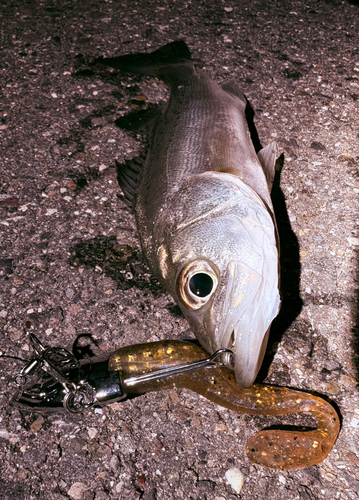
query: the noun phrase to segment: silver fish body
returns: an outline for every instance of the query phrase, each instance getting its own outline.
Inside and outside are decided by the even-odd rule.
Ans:
[[[130,71],[159,76],[170,88],[170,98],[166,109],[157,119],[151,135],[150,146],[136,185],[133,205],[143,252],[153,273],[177,302],[202,346],[211,353],[221,348],[231,348],[235,354],[235,372],[237,381],[245,388],[253,383],[260,368],[267,343],[270,326],[280,307],[279,280],[279,263],[275,220],[269,192],[273,181],[277,148],[274,142],[257,154],[252,143],[245,114],[246,99],[234,83],[220,87],[192,63],[187,46],[182,42],[174,42],[151,54],[136,55],[134,64],[129,56],[103,60],[105,64]]]

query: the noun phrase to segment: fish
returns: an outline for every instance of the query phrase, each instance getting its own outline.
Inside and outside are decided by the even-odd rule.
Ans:
[[[279,247],[275,217],[270,195],[275,173],[275,164],[278,153],[277,143],[273,142],[257,153],[253,144],[246,117],[247,100],[235,81],[220,86],[193,62],[189,48],[183,40],[176,40],[150,53],[129,54],[108,58],[99,58],[96,62],[131,73],[155,77],[164,82],[170,89],[170,96],[165,108],[150,107],[129,130],[148,136],[148,150],[146,155],[126,161],[118,170],[118,178],[126,203],[134,213],[143,253],[151,271],[177,303],[202,347],[211,354],[221,348],[231,349],[234,354],[234,371],[237,382],[243,387],[249,387],[257,377],[267,345],[271,323],[278,313],[281,303],[279,279]]]

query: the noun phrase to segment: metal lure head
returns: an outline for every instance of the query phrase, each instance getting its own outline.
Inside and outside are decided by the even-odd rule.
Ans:
[[[269,328],[280,307],[278,251],[276,245],[275,225],[268,209],[258,195],[235,175],[212,172],[207,172],[190,177],[170,200],[165,219],[157,220],[155,238],[158,243],[158,258],[162,281],[177,302],[202,346],[211,353],[223,347],[233,350],[235,358],[235,371],[237,382],[246,388],[253,383],[261,366],[268,338]]]

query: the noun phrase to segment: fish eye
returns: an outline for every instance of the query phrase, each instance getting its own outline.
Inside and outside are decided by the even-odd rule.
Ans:
[[[206,260],[199,260],[190,263],[181,271],[177,279],[177,289],[181,299],[188,308],[196,310],[200,308],[207,303],[209,299],[213,296],[218,284],[218,280],[219,272],[215,265]]]
[[[189,289],[193,294],[202,298],[210,294],[213,288],[214,283],[212,277],[206,273],[196,273],[190,278],[189,283]]]

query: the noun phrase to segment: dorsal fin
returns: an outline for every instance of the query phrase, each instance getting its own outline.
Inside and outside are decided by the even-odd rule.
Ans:
[[[122,164],[116,161],[117,175],[118,182],[120,186],[124,196],[124,201],[129,208],[133,211],[134,207],[135,200],[137,188],[142,174],[143,164],[145,160],[145,156],[140,156],[134,158],[130,160],[127,160]]]
[[[236,82],[233,82],[229,81],[222,85],[222,89],[226,91],[226,92],[239,98],[242,103],[243,103],[245,108],[247,105],[247,100],[245,96],[241,90]]]
[[[275,165],[278,154],[278,144],[274,141],[258,152],[257,155],[262,167],[265,174],[269,190],[271,191],[273,184],[275,173]]]

